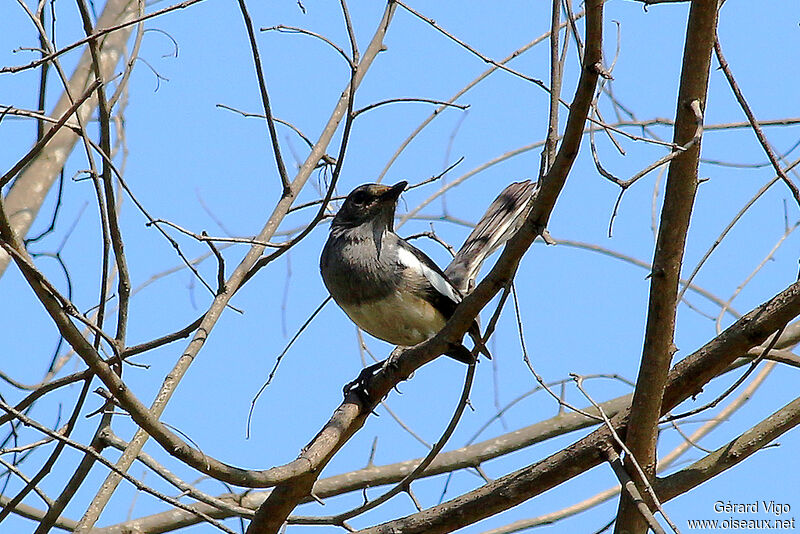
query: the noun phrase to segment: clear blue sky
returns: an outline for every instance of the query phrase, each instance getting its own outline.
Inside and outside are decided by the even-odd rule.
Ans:
[[[125,178],[150,213],[200,233],[250,235],[259,231],[281,191],[263,122],[215,107],[220,103],[257,114],[261,107],[249,48],[236,2],[209,0],[148,22],[139,61],[135,66],[125,111]],[[326,295],[316,267],[328,224],[322,224],[291,252],[259,273],[232,301],[244,313],[226,312],[169,405],[163,420],[180,428],[207,453],[237,466],[265,468],[292,460],[341,402],[341,386],[356,376],[361,367],[355,328],[338,308],[330,304],[293,347],[254,412],[252,438],[244,439],[248,406],[286,342]],[[525,258],[517,279],[528,349],[538,372],[550,381],[570,374],[615,373],[634,381],[640,356],[649,284],[644,269],[584,250],[536,244]],[[544,139],[549,97],[539,87],[499,71],[460,100],[470,110],[446,110],[417,138],[386,173],[386,182],[425,180],[463,156],[464,161],[445,178],[450,181],[505,152]],[[721,11],[720,34],[723,49],[743,91],[760,120],[799,116],[797,51],[800,47],[800,3],[768,1],[756,4],[728,2]],[[641,119],[673,118],[688,4],[652,5],[646,12],[639,2],[612,0],[606,5],[605,54],[612,61],[618,29],[621,49],[613,71],[615,96]],[[485,69],[487,64],[399,8],[380,53],[357,95],[356,108],[395,96],[447,99]],[[611,239],[606,231],[618,189],[598,174],[590,156],[588,136],[549,226],[553,237],[593,243],[647,261],[652,257],[651,202],[658,171],[640,180],[623,198]],[[258,38],[274,112],[316,140],[348,78],[346,63],[325,44],[305,36],[258,32]],[[704,164],[686,255],[686,276],[747,199],[774,176],[751,130],[706,133],[702,156],[757,168]],[[681,527],[694,518],[721,518],[712,511],[714,501],[776,500],[800,510],[796,481],[798,432],[665,508]],[[549,29],[549,2],[414,2],[413,6],[489,57],[499,60]],[[788,190],[778,183],[746,214],[697,276],[696,283],[725,300],[762,260],[799,216]],[[4,312],[0,323],[1,369],[25,383],[39,381],[57,340],[56,332],[14,267],[0,281]],[[84,204],[88,204],[62,254],[71,269],[75,303],[85,311],[96,304],[99,266],[97,215],[90,182],[68,179],[87,165],[78,149],[68,162],[63,211],[55,233],[31,249],[49,252],[58,246]],[[508,306],[493,341],[494,361],[480,363],[469,409],[447,448],[459,447],[503,405],[536,385],[522,360],[512,306]],[[399,229],[403,236],[434,228],[439,235],[457,247],[470,230],[442,219],[442,215],[474,223],[497,192],[512,180],[536,177],[541,150],[534,149],[481,172],[423,210],[430,220],[415,220]],[[356,119],[338,189],[342,193],[375,179],[404,138],[433,110],[429,104],[408,103],[383,106]],[[460,392],[464,367],[442,358],[423,369],[388,398],[391,408],[430,443],[443,431]],[[131,302],[130,345],[181,328],[201,313],[211,297],[185,269],[144,288]],[[424,449],[381,409],[326,468],[323,477],[365,466],[373,438],[378,437],[377,465],[424,455]],[[179,263],[172,249],[125,198],[122,220],[134,288]],[[250,5],[256,28],[285,24],[319,32],[349,50],[337,2],[305,3],[306,15],[291,0]],[[463,530],[472,533],[568,506],[614,484],[612,471],[604,465],[501,515]],[[700,445],[714,449],[796,397],[796,369],[779,368],[751,403]],[[749,311],[796,279],[799,240],[793,233],[732,304],[739,312]],[[9,1],[1,5],[0,64],[29,62],[32,53],[13,49],[37,45],[36,35],[19,6]],[[618,137],[627,154],[621,156],[602,132],[595,136],[604,167],[624,179],[665,154],[662,148]],[[186,343],[179,342],[137,358],[151,368],[125,370],[138,397],[148,404]],[[680,309],[676,342],[680,359],[714,336],[714,322],[684,305]],[[27,150],[35,134],[34,123],[6,118],[0,125],[0,161],[6,170]],[[720,70],[712,71],[706,124],[744,121]],[[0,104],[34,109],[36,73],[0,74]],[[492,477],[533,462],[584,435],[578,432],[484,465]],[[553,400],[538,394],[510,410],[505,422],[511,430],[555,414]],[[349,4],[360,48],[364,51],[385,4],[361,0]],[[612,518],[616,500],[546,530],[591,533]],[[548,49],[545,41],[510,64],[527,75],[548,80]],[[82,35],[73,3],[58,2],[58,43],[63,46]],[[124,521],[136,490],[124,485],[101,518],[100,526]],[[415,511],[405,496],[353,522],[360,527]],[[78,519],[106,473],[97,467],[65,514]],[[287,128],[278,127],[289,170],[306,155],[304,143]],[[79,456],[69,451],[41,487],[56,495]],[[775,150],[784,153],[800,138],[799,127],[767,128]],[[361,501],[358,494],[300,508],[302,514],[329,514]],[[630,391],[622,382],[602,380],[587,382],[594,399],[605,400]],[[436,504],[445,480],[416,482],[415,490],[424,507]],[[404,194],[399,211],[411,209],[438,189],[441,182]],[[570,43],[563,97],[571,100],[577,72],[574,43]],[[475,476],[460,471],[451,480],[448,498],[479,484]],[[40,422],[55,424],[56,398],[31,412]],[[133,518],[165,509],[144,495],[135,502]],[[416,243],[444,266],[448,252],[429,240]],[[145,448],[191,481],[196,475],[164,457],[156,443]],[[308,209],[285,219],[283,231],[303,225],[313,214]],[[55,263],[41,258],[40,267],[63,289],[63,277]],[[708,401],[733,380],[730,376],[713,382],[698,402]],[[690,303],[716,317],[719,307],[688,292]],[[234,246],[224,251],[229,273],[246,251]],[[75,436],[85,439],[95,430],[96,419],[81,419]],[[671,430],[663,432],[661,450],[666,453],[682,439]],[[196,257],[208,249],[181,237],[187,256]],[[375,356],[382,358],[391,350],[384,342],[366,339]],[[11,516],[7,532],[29,531],[31,523]],[[301,200],[316,198],[321,176],[313,176]],[[55,198],[51,198],[31,233],[44,229]],[[133,426],[119,416],[113,428],[128,440]],[[291,527],[289,532],[335,532],[332,527]],[[614,111],[605,97],[600,104],[606,121],[614,122]],[[206,261],[199,270],[213,283],[217,267]],[[211,493],[225,493],[223,486],[205,481],[200,487]],[[581,393],[568,386],[568,400],[585,406]],[[66,413],[77,389],[60,393]],[[13,401],[19,394],[2,382],[0,394]],[[68,53],[61,60],[69,73],[78,56]],[[52,74],[49,110],[60,87]],[[169,491],[149,472],[144,481]],[[506,431],[496,422],[483,437]],[[655,127],[664,140],[672,138],[669,128]],[[84,367],[76,361],[65,366],[65,374]],[[685,456],[691,462],[705,454],[696,449]],[[327,152],[336,155],[339,136]]]

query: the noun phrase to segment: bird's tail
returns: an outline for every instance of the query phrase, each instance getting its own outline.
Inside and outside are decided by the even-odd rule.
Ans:
[[[515,182],[506,187],[491,204],[444,272],[453,285],[466,295],[473,287],[476,278],[484,260],[512,237],[522,224],[531,206],[531,200],[538,190],[538,183],[527,180],[520,182]]]

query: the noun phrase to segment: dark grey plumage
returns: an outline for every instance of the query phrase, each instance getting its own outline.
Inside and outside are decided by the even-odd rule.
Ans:
[[[393,224],[397,200],[408,183],[401,182],[391,187],[379,184],[365,184],[352,191],[333,220],[329,237],[322,252],[320,263],[322,278],[333,299],[358,326],[372,335],[396,345],[409,346],[425,341],[437,333],[452,315],[463,296],[461,290],[451,282],[451,276],[466,288],[477,273],[483,260],[513,233],[516,222],[523,212],[532,191],[529,182],[513,184],[495,201],[448,268],[450,273],[443,272],[427,255],[395,234]],[[471,352],[460,343],[454,343],[445,354],[465,363],[473,361]],[[488,352],[482,344],[477,322],[473,322],[468,333],[488,357]]]

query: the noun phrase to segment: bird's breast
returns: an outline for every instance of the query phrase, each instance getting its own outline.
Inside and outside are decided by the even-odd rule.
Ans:
[[[396,345],[411,346],[422,342],[434,336],[446,323],[446,318],[427,301],[410,293],[394,292],[380,299],[358,303],[337,302],[345,312],[361,329],[378,338]]]
[[[320,268],[323,280],[330,294],[339,305],[378,300],[388,296],[392,293],[400,274],[391,264],[387,264],[380,256],[373,241],[362,237],[357,234],[353,235],[348,234],[343,236],[331,236],[325,246],[321,255]]]
[[[411,265],[404,263],[391,243],[386,244],[368,232],[354,230],[335,235],[333,231],[323,250],[320,265],[323,281],[334,300],[361,329],[378,338],[396,345],[411,346],[424,341],[436,334],[446,323],[446,317],[428,301],[418,287],[425,278],[419,273],[409,279],[409,269],[420,263],[415,257]],[[375,245],[381,243],[381,248]]]

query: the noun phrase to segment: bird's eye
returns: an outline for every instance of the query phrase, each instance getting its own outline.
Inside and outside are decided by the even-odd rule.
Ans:
[[[363,205],[367,200],[368,195],[363,191],[358,191],[353,194],[352,198],[352,202],[358,205]]]

